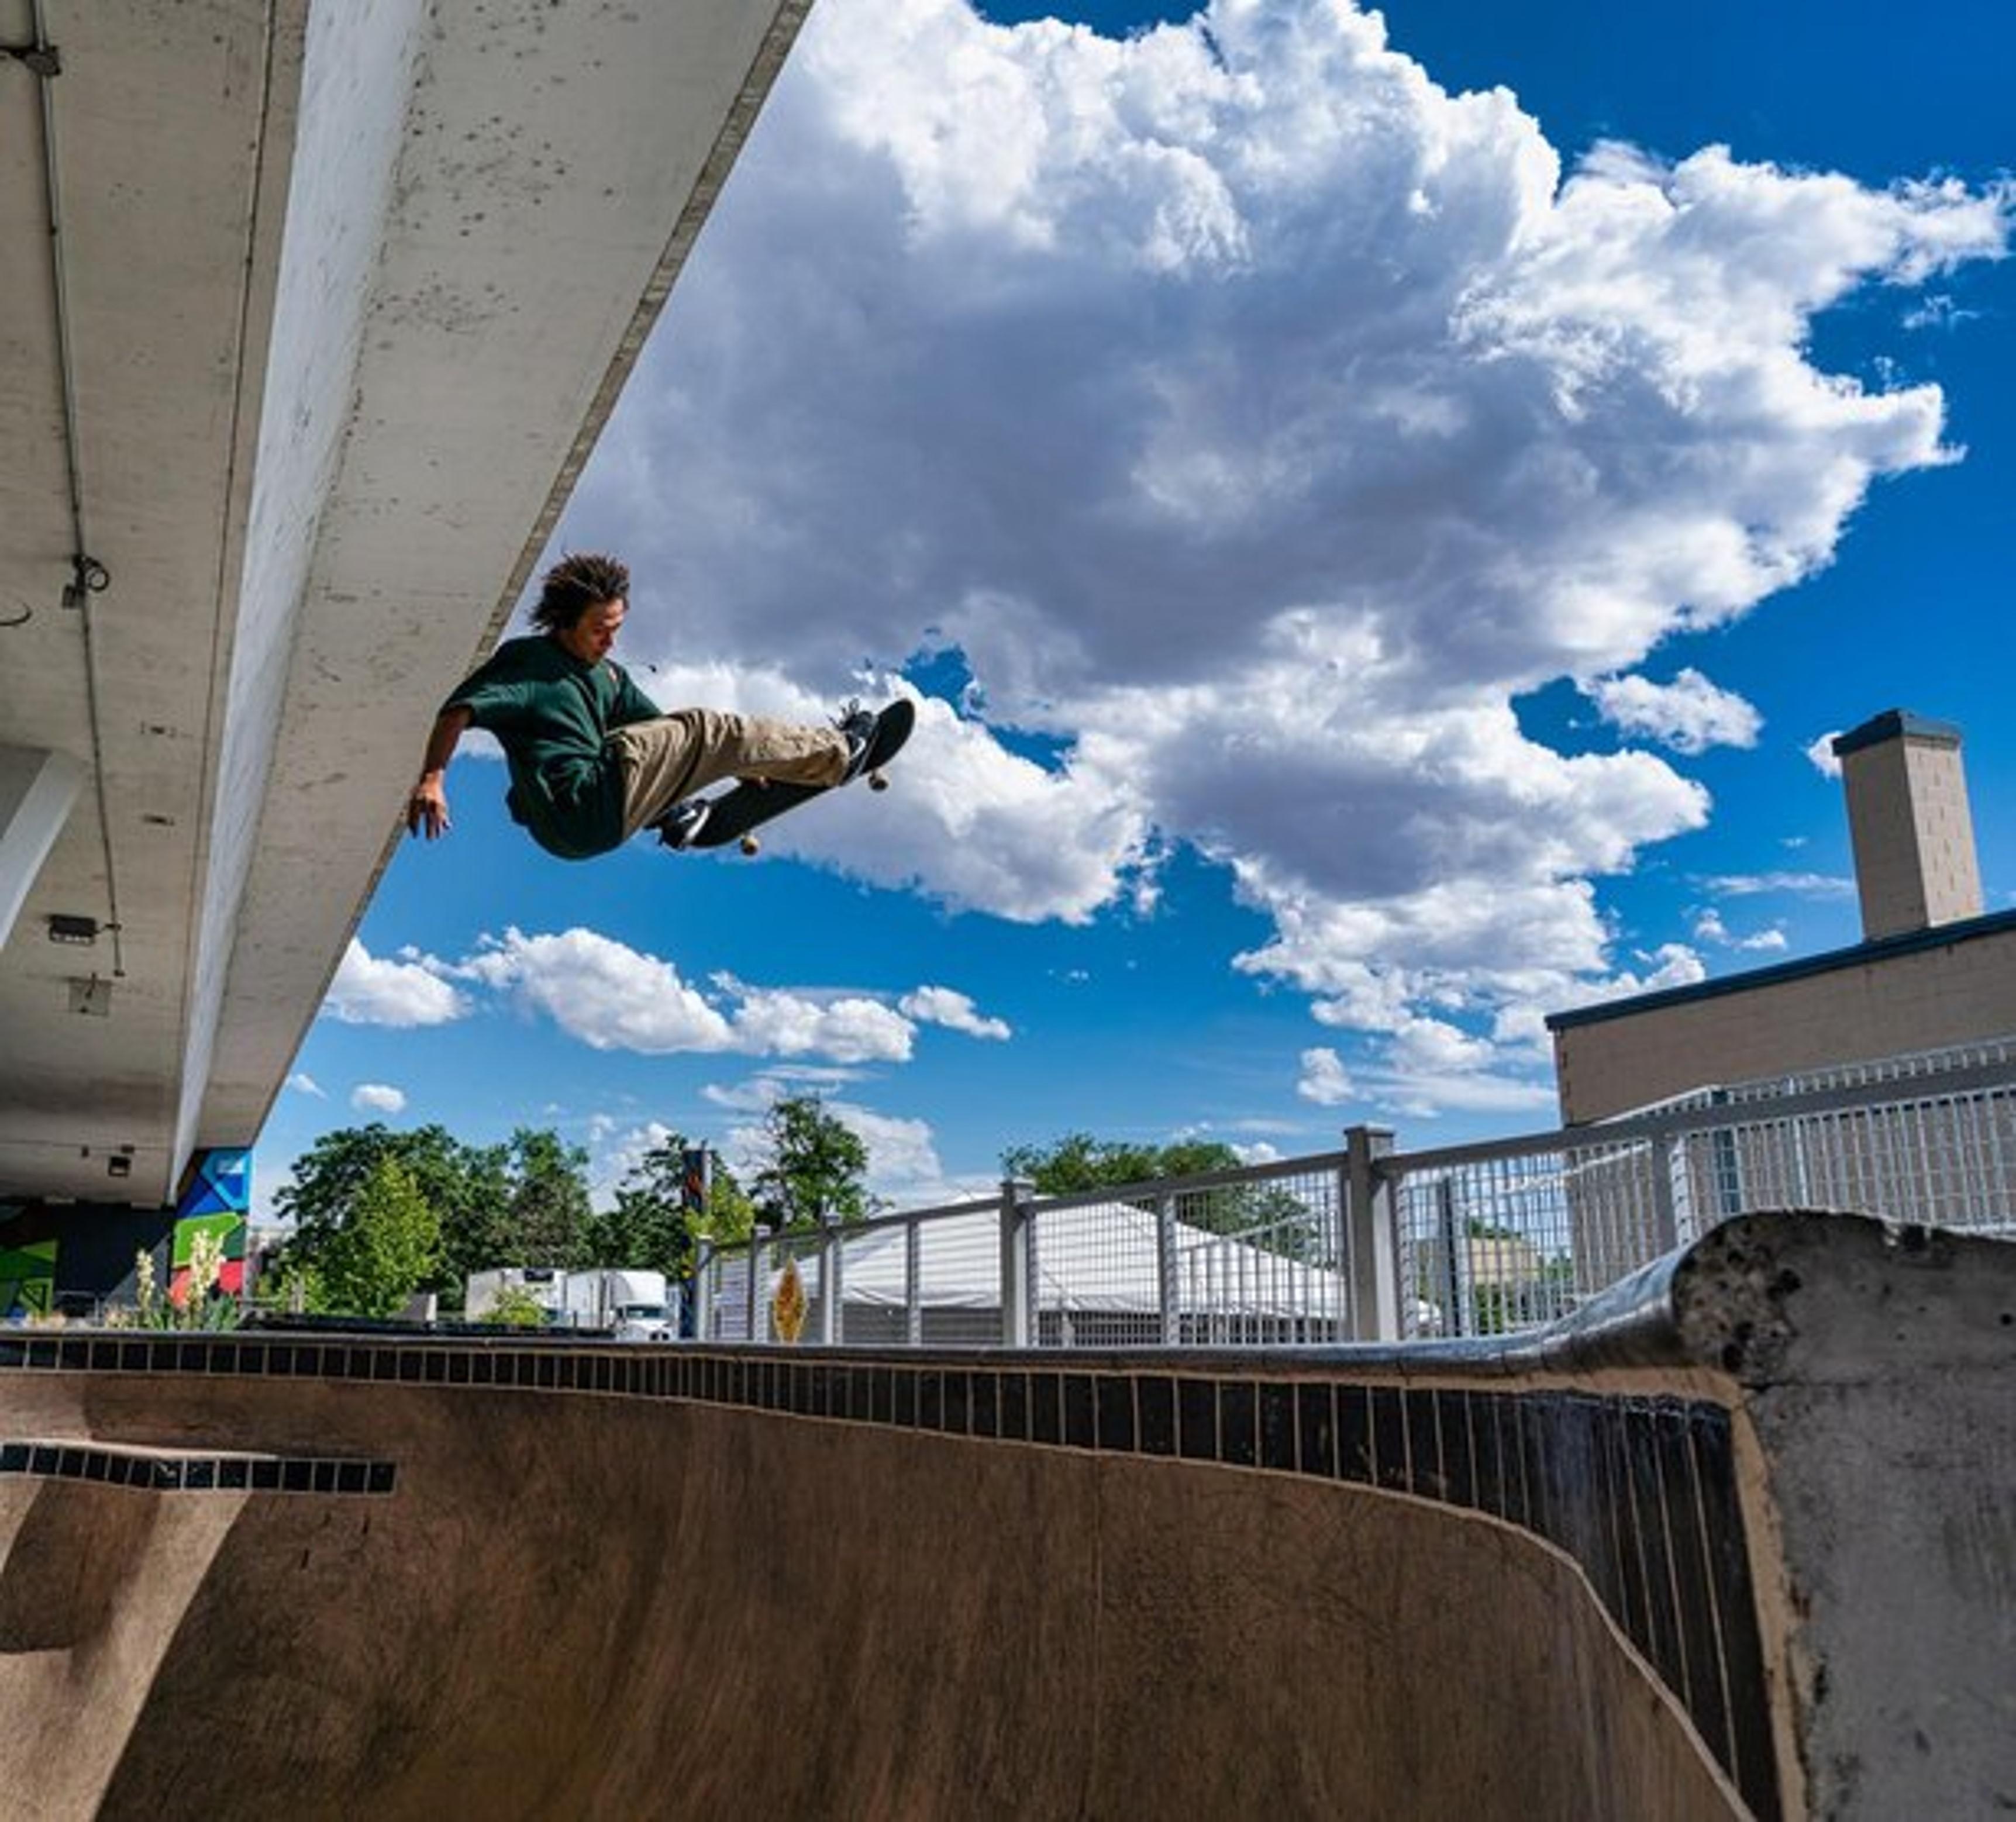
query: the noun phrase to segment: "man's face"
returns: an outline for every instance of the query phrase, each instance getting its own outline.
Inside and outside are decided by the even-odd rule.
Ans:
[[[593,664],[606,656],[612,647],[617,631],[627,613],[627,600],[619,598],[592,606],[571,627],[556,635],[562,645],[583,663]]]

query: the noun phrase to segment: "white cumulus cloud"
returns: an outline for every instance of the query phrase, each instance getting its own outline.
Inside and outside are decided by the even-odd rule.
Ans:
[[[356,1085],[349,1098],[351,1107],[358,1111],[394,1114],[403,1112],[408,1104],[406,1094],[397,1087],[384,1083],[367,1083]]]
[[[1005,1020],[981,1014],[970,996],[949,987],[923,985],[898,1001],[898,1011],[918,1023],[938,1025],[982,1040],[1004,1041],[1012,1037],[1012,1029]]]
[[[1696,670],[1683,667],[1669,684],[1658,684],[1640,674],[1598,678],[1584,687],[1603,716],[1626,735],[1650,738],[1687,755],[1697,754],[1715,746],[1755,746],[1762,721],[1755,708],[1742,698],[1717,687]]]
[[[441,965],[428,957],[412,956],[398,960],[372,957],[360,940],[351,939],[324,1001],[323,1010],[343,1023],[409,1028],[439,1025],[465,1017],[470,1008],[466,997],[441,972]]]
[[[885,800],[851,790],[775,826],[778,848],[1003,918],[1079,921],[1153,899],[1157,857],[1186,842],[1230,869],[1240,899],[1274,927],[1237,965],[1309,995],[1323,1022],[1386,1034],[1429,1018],[1467,1032],[1530,1031],[1520,1008],[1615,991],[1632,976],[1597,902],[1597,882],[1708,818],[1707,795],[1653,752],[1564,756],[1521,731],[1514,701],[1556,678],[1605,678],[1612,706],[1679,751],[1755,739],[1754,710],[1685,670],[1664,687],[1636,676],[1654,651],[1738,616],[1828,564],[1873,485],[1954,459],[1937,385],[1865,381],[1816,365],[1814,319],[1869,285],[1916,287],[2007,248],[2012,193],[1943,179],[1877,186],[1700,151],[1672,161],[1607,145],[1569,169],[1508,91],[1453,95],[1387,43],[1381,16],[1336,0],[1229,0],[1121,42],[1051,22],[997,27],[956,0],[822,0],[571,509],[570,534],[632,560],[632,649],[661,663],[653,692],[826,708],[871,670],[938,653],[970,673],[959,707],[930,700]],[[674,654],[699,650],[718,668],[681,673]]]

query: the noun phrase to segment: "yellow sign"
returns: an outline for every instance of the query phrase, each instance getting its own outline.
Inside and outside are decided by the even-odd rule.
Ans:
[[[788,1259],[779,1277],[772,1300],[772,1312],[775,1331],[785,1342],[795,1344],[798,1341],[808,1313],[808,1301],[796,1260]]]

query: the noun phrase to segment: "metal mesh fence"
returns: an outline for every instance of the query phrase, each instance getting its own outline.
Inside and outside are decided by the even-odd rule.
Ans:
[[[1279,1345],[1386,1339],[1356,1328],[1371,1303],[1353,1276],[1367,1259],[1390,1259],[1396,1306],[1379,1321],[1400,1338],[1499,1335],[1553,1322],[1629,1273],[1734,1215],[1779,1208],[1838,1209],[1984,1233],[2016,1234],[2016,1040],[1709,1091],[1605,1125],[1445,1150],[1373,1157],[1370,1198],[1351,1205],[1345,1156],[1336,1154],[1069,1197],[962,1205],[878,1220],[855,1228],[769,1239],[748,1248],[715,1249],[705,1270],[704,1333],[720,1341],[776,1340],[777,1288],[787,1260],[795,1260],[807,1306],[801,1339],[869,1346],[996,1344],[1015,1336],[1041,1347]]]

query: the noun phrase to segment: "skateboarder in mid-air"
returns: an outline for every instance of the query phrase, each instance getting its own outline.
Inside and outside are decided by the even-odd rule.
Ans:
[[[462,733],[472,724],[495,734],[506,751],[511,780],[506,807],[544,850],[563,859],[583,859],[610,851],[646,827],[673,847],[715,845],[745,832],[756,823],[883,764],[907,736],[915,710],[901,699],[880,713],[853,706],[831,727],[807,726],[699,707],[662,713],[608,655],[627,612],[628,568],[607,555],[568,555],[546,573],[532,617],[537,633],[506,641],[449,695],[437,717],[405,813],[409,834],[435,839],[451,828],[444,775]],[[707,785],[729,778],[753,782],[710,799],[698,796]]]

